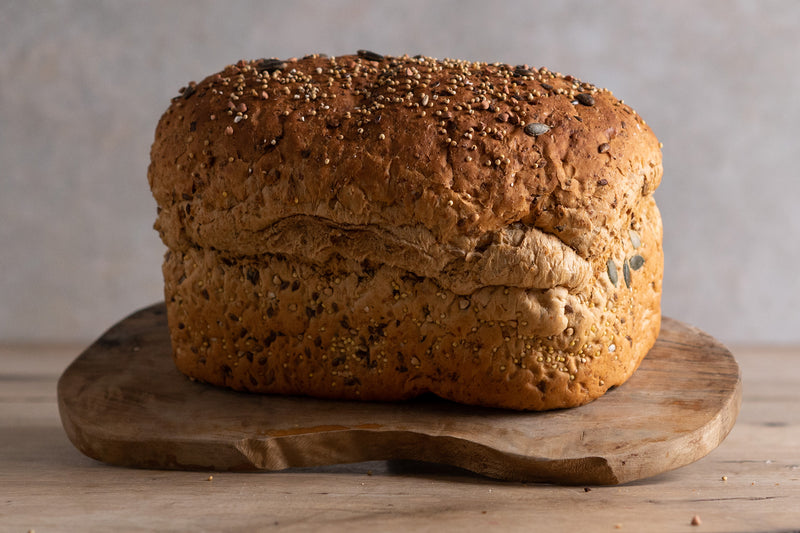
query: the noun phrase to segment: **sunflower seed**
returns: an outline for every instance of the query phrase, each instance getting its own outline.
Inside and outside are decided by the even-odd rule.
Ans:
[[[618,274],[616,266],[612,259],[607,261],[607,273],[610,280],[615,287],[619,286],[618,285]]]
[[[642,267],[645,262],[644,258],[640,255],[637,254],[630,258],[630,267],[634,270],[638,270]]]
[[[548,132],[550,129],[547,125],[540,123],[529,123],[524,127],[524,131],[527,135],[535,137],[543,134]]]

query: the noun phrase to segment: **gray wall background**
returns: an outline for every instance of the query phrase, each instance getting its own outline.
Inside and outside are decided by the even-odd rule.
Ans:
[[[800,274],[800,216],[797,211],[800,182],[796,158],[800,142],[800,2],[792,1],[505,1],[375,2],[348,0],[324,2],[184,1],[5,1],[0,4],[0,342],[87,342],[132,311],[161,299],[160,261],[164,249],[151,227],[156,212],[145,177],[155,123],[179,87],[243,58],[302,56],[315,51],[338,55],[365,48],[388,54],[406,53],[544,66],[609,88],[643,115],[664,143],[665,177],[657,196],[665,224],[666,266],[663,305],[665,314],[689,322],[730,343],[800,343]]]

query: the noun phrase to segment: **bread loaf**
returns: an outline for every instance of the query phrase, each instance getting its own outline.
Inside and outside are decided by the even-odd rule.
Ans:
[[[660,143],[642,119],[609,91],[542,68],[413,57],[389,57],[363,51],[351,56],[242,61],[182,90],[159,121],[147,176],[159,209],[155,227],[168,248],[163,269],[169,326],[176,365],[185,374],[200,381],[247,391],[343,399],[402,400],[428,392],[461,403],[526,410],[581,406],[632,375],[658,336],[663,263],[661,219],[652,195],[662,176]]]

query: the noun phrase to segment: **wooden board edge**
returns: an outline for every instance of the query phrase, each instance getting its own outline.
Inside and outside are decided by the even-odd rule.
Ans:
[[[65,390],[70,384],[71,375],[85,354],[100,348],[106,338],[124,323],[141,318],[149,314],[162,315],[164,302],[142,308],[111,327],[73,361],[58,380],[58,407],[65,432],[75,447],[90,458],[110,464],[132,467],[185,470],[278,471],[290,468],[380,460],[414,460],[451,465],[491,478],[509,481],[555,483],[563,485],[611,485],[628,483],[687,465],[707,455],[721,443],[733,428],[741,406],[742,382],[740,369],[731,352],[718,341],[698,328],[668,317],[664,320],[671,326],[687,329],[725,354],[737,368],[738,379],[734,390],[721,410],[703,426],[675,441],[661,446],[653,445],[650,452],[668,458],[676,446],[694,446],[694,453],[677,456],[676,460],[656,468],[638,462],[635,455],[624,453],[610,457],[582,457],[557,459],[520,456],[478,443],[450,436],[433,436],[411,431],[381,431],[348,429],[340,432],[343,442],[337,449],[347,449],[345,440],[357,435],[364,450],[358,456],[349,451],[347,457],[320,457],[319,461],[297,460],[298,449],[331,448],[331,438],[336,432],[324,433],[325,443],[319,440],[321,435],[312,433],[255,439],[243,439],[234,445],[220,447],[220,443],[181,442],[181,453],[145,454],[146,447],[139,447],[141,454],[131,456],[130,439],[121,440],[100,433],[90,434],[82,429],[79,418]],[[217,465],[203,461],[211,449]]]

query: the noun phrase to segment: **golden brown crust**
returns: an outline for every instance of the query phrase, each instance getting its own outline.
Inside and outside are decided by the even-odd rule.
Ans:
[[[659,143],[640,117],[607,91],[546,70],[422,58],[386,58],[366,53],[336,58],[313,56],[299,60],[239,62],[187,89],[175,99],[158,126],[148,178],[160,209],[156,226],[170,250],[164,268],[171,333],[179,369],[196,378],[241,389],[342,398],[399,399],[429,391],[460,402],[524,409],[543,409],[583,404],[628,378],[655,340],[659,329],[662,263],[660,218],[651,195],[662,177]]]

